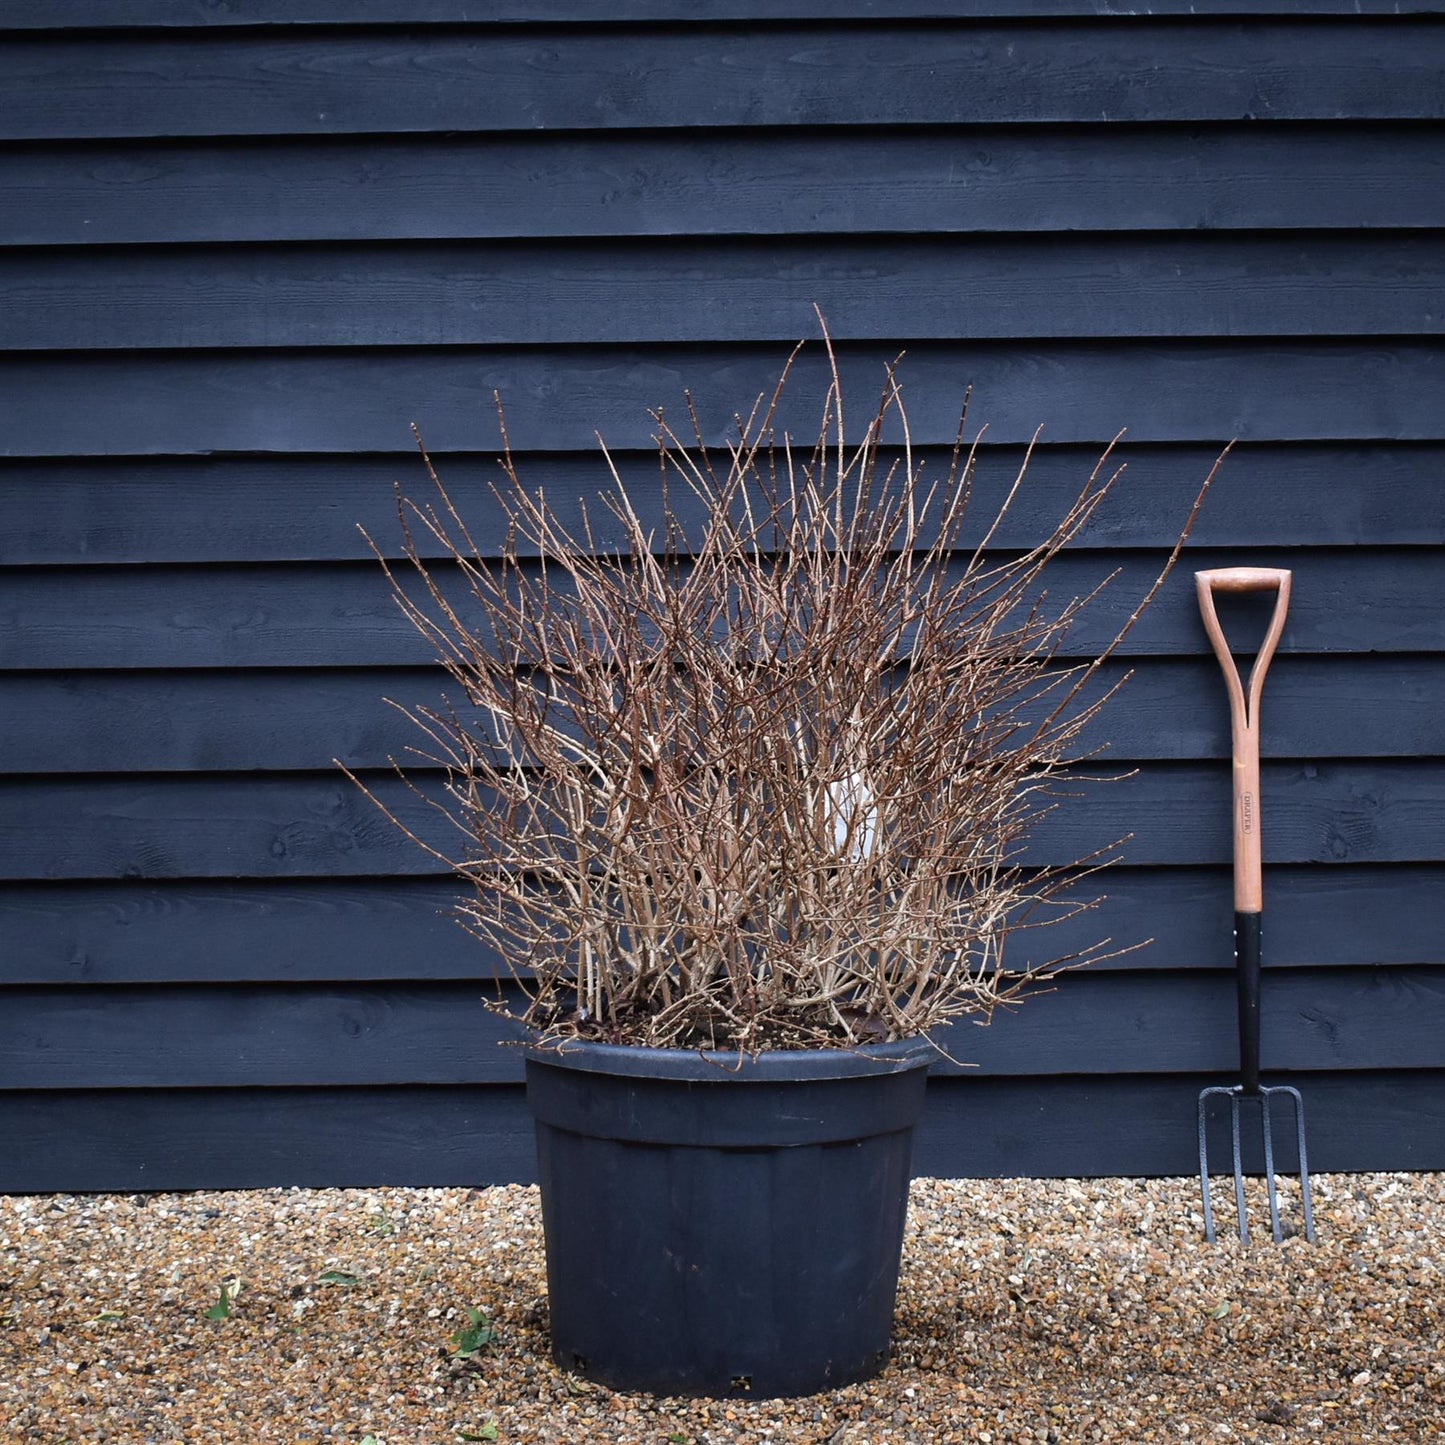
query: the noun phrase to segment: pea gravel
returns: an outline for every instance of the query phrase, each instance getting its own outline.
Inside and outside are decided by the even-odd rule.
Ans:
[[[0,1442],[363,1442],[385,1445],[451,1445],[467,1439],[632,1445],[907,1442],[1272,1441],[1434,1441],[1445,1436],[1444,1174],[1321,1175],[1314,1186],[1319,1242],[1202,1243],[1195,1180],[914,1182],[891,1365],[866,1384],[796,1401],[692,1401],[614,1394],[558,1372],[547,1355],[545,1286],[537,1196],[533,1188],[306,1190],[0,1198]],[[496,1332],[481,1346],[467,1309],[481,1311]]]

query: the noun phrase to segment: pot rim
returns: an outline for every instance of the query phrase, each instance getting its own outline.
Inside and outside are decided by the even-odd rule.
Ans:
[[[529,1063],[613,1076],[711,1082],[763,1082],[863,1077],[906,1072],[925,1066],[941,1053],[927,1036],[916,1036],[883,1044],[808,1050],[767,1050],[754,1055],[732,1051],[690,1050],[621,1045],[568,1038],[549,1041],[533,1037],[524,1049]]]

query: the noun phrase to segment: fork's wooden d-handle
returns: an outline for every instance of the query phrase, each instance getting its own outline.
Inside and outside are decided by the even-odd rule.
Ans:
[[[1207,570],[1195,573],[1196,585],[1211,592],[1247,592],[1283,589],[1287,595],[1292,573],[1284,569],[1249,567],[1237,567]]]
[[[1232,734],[1234,818],[1234,876],[1236,913],[1258,913],[1262,906],[1262,879],[1259,804],[1259,707],[1265,675],[1285,625],[1292,574],[1284,569],[1240,567],[1196,572],[1195,577],[1199,606],[1206,631],[1223,674],[1229,698]],[[1272,618],[1249,675],[1247,687],[1242,683],[1215,610],[1215,592],[1236,593],[1273,590],[1277,594]]]

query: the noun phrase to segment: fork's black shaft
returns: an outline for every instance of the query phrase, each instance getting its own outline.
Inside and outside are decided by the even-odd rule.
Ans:
[[[1241,1086],[1246,1093],[1255,1094],[1259,1092],[1261,927],[1262,912],[1236,912],[1234,916]]]

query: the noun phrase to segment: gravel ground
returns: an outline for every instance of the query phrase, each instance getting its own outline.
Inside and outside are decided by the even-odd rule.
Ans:
[[[467,1440],[658,1445],[771,1442],[1043,1442],[1132,1441],[1425,1442],[1445,1438],[1445,1175],[1323,1175],[1313,1182],[1319,1242],[1201,1243],[1197,1181],[915,1181],[891,1365],[873,1382],[797,1401],[688,1401],[613,1394],[560,1373],[548,1358],[540,1222],[534,1189],[315,1190],[0,1199],[0,1438],[4,1442],[364,1442],[386,1445],[451,1445]],[[494,1341],[470,1353],[470,1309],[494,1326]]]

